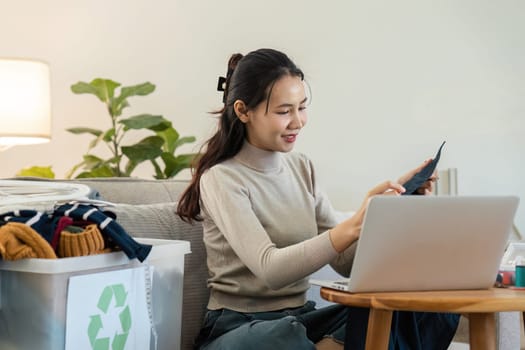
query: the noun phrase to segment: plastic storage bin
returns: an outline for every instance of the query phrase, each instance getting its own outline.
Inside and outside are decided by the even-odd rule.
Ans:
[[[150,309],[153,329],[149,349],[180,349],[184,263],[184,255],[190,253],[190,244],[186,241],[147,239],[136,239],[143,243],[152,244],[153,248],[144,263],[128,259],[123,252],[114,252],[106,254],[52,260],[46,259],[29,259],[14,261],[0,261],[0,350],[59,350],[65,348],[68,282],[70,277],[135,267],[147,264],[151,275],[151,296]]]

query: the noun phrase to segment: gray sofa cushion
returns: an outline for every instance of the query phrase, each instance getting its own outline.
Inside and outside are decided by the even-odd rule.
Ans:
[[[116,203],[141,204],[161,203],[176,202],[182,193],[188,185],[188,181],[171,179],[165,180],[156,180],[132,178],[92,178],[88,179],[82,179],[70,180],[72,182],[85,184],[98,193],[101,198]]]
[[[185,264],[182,318],[182,349],[191,349],[194,339],[199,331],[209,295],[206,284],[208,275],[205,258],[206,254],[202,236],[202,228],[200,224],[191,225],[181,220],[175,213],[177,203],[158,203],[141,205],[118,204],[112,209],[117,215],[117,221],[132,237],[143,237],[161,239],[185,240],[190,242],[191,254],[185,255]]]

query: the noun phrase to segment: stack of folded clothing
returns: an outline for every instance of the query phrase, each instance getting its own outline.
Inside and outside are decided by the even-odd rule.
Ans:
[[[0,214],[0,256],[5,260],[14,260],[26,258],[57,258],[93,255],[117,250],[121,250],[131,259],[136,258],[140,261],[144,261],[151,250],[151,245],[141,244],[137,242],[116,222],[114,213],[91,203],[75,202],[58,205],[50,212],[45,212],[34,210],[17,210]]]

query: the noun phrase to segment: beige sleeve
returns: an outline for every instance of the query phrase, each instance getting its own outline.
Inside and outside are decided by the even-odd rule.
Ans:
[[[321,190],[316,181],[314,168],[312,163],[310,162],[309,166],[310,166],[315,199],[316,201],[316,216],[319,232],[325,232],[337,225],[341,220],[342,218],[333,207],[326,194]],[[357,245],[357,242],[353,244],[343,252],[337,255],[337,256],[333,261],[329,262],[333,269],[343,276],[348,277],[351,269]]]

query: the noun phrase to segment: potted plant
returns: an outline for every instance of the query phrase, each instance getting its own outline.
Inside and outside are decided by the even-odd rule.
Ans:
[[[71,86],[72,92],[76,94],[91,94],[96,96],[105,106],[110,118],[109,127],[104,130],[90,127],[73,127],[66,130],[74,134],[88,134],[93,136],[81,161],[72,167],[66,174],[66,178],[106,177],[130,177],[138,165],[144,162],[150,162],[154,170],[154,177],[159,180],[173,177],[182,170],[191,167],[192,162],[198,154],[194,153],[176,154],[178,146],[196,141],[194,136],[181,137],[170,121],[160,115],[140,114],[127,117],[123,117],[123,111],[130,106],[128,99],[134,96],[145,96],[152,93],[155,89],[155,85],[147,82],[131,86],[123,86],[119,83],[109,79],[96,78],[89,83],[81,81]],[[37,167],[21,170],[18,175],[32,176],[55,177],[50,167]],[[133,144],[124,144],[125,138],[129,133],[138,131],[148,131],[150,134]],[[109,156],[103,157],[94,153],[100,145],[104,145],[109,151]]]

